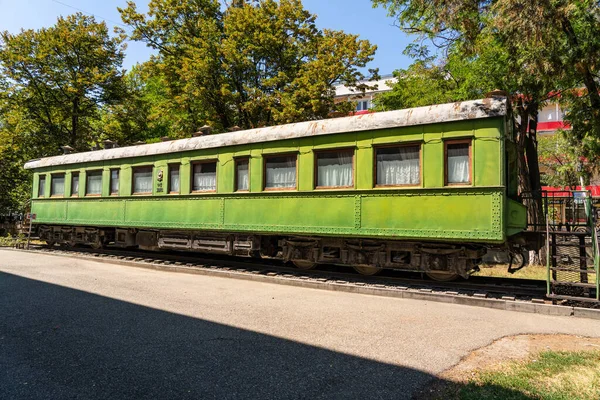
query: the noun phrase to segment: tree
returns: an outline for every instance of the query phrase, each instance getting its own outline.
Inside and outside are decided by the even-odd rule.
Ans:
[[[96,22],[94,18],[78,13],[58,20],[54,26],[37,30],[27,30],[15,35],[5,31],[0,34],[0,73],[6,77],[8,96],[13,107],[22,110],[24,118],[28,120],[33,131],[28,133],[39,147],[37,156],[56,153],[61,145],[70,145],[76,148],[85,148],[100,135],[92,129],[92,122],[99,117],[100,107],[120,102],[124,95],[121,66],[124,55],[123,37],[111,37],[105,24]]]
[[[134,2],[128,2],[127,8],[120,10],[124,22],[133,28],[132,39],[142,41],[159,52],[147,66],[166,84],[171,113],[175,116],[174,136],[188,134],[202,125],[209,124],[222,131],[235,127],[250,128],[326,117],[333,111],[350,111],[348,103],[335,104],[333,83],[339,82],[364,91],[364,87],[357,82],[365,77],[360,71],[373,57],[376,47],[358,37],[340,31],[318,30],[315,24],[316,17],[303,8],[300,0],[282,0],[232,1],[222,7],[218,0],[152,0],[147,15],[138,12]]]
[[[516,118],[521,193],[534,192],[541,188],[538,164],[536,127],[539,108],[553,97],[563,102],[563,107],[570,110],[565,117],[574,126],[569,138],[576,148],[583,149],[590,160],[600,151],[600,101],[596,83],[600,61],[600,25],[596,24],[600,15],[598,2],[588,0],[477,0],[372,0],[374,6],[386,7],[390,15],[395,16],[401,29],[419,36],[408,52],[418,56],[429,55],[423,43],[429,39],[438,50],[439,63],[452,66],[452,58],[462,60],[476,72],[467,76],[481,81],[478,87],[498,88],[507,92],[512,100]],[[541,223],[541,198],[534,201],[527,200],[529,222]],[[474,79],[465,79],[463,86]],[[582,85],[584,90],[573,92]],[[456,91],[447,94],[455,95]]]
[[[589,184],[592,176],[597,170],[598,159],[588,159],[581,156],[582,150],[574,145],[570,139],[571,133],[566,131],[560,131],[553,135],[545,135],[540,137],[538,141],[539,145],[539,156],[542,173],[542,183],[548,186],[563,187],[569,187],[573,189],[580,185],[580,177],[584,177],[584,183]]]
[[[372,0],[374,5],[386,7],[389,13],[397,18],[400,27],[405,31],[419,36],[417,43],[422,44],[424,39],[431,39],[434,45],[443,50],[442,55],[453,53],[468,59],[478,59],[491,51],[499,54],[498,60],[487,58],[493,64],[505,63],[506,68],[499,67],[497,79],[512,94],[519,94],[515,98],[515,108],[521,117],[520,133],[525,133],[530,127],[535,135],[536,116],[539,107],[552,94],[563,103],[563,108],[570,110],[565,117],[573,126],[571,138],[583,144],[582,149],[587,152],[600,153],[600,96],[597,83],[600,63],[600,7],[597,1],[587,0],[433,0]],[[572,91],[581,87],[585,90]]]
[[[15,34],[0,32],[0,169],[4,172],[0,177],[0,187],[11,189],[0,191],[0,212],[24,210],[26,201],[30,193],[31,177],[22,167],[27,160],[60,153],[60,146],[67,145],[84,150],[102,137],[104,127],[97,123],[101,118],[101,109],[116,104],[124,99],[125,94],[120,67],[123,57],[122,37],[111,37],[105,24],[96,22],[93,17],[77,14],[58,19],[54,26],[37,30],[28,30]]]

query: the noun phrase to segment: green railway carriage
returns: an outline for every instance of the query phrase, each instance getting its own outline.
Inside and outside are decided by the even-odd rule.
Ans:
[[[280,256],[305,269],[320,263],[349,264],[366,275],[387,268],[424,271],[439,279],[468,275],[488,248],[523,243],[520,235],[526,224],[525,207],[517,201],[514,140],[505,97],[494,98],[318,121],[314,121],[212,135],[203,135],[180,140],[71,154],[30,161],[24,166],[34,171],[32,210],[41,237],[49,243],[134,246],[144,249],[171,249],[230,254]]]

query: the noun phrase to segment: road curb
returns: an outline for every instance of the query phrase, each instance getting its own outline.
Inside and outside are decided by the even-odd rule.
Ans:
[[[349,282],[328,280],[322,281],[308,280],[297,277],[286,277],[279,273],[264,274],[260,271],[246,272],[206,267],[169,265],[154,263],[117,259],[110,257],[87,256],[71,254],[62,254],[16,249],[7,249],[7,250],[37,254],[66,257],[108,264],[118,265],[162,271],[238,279],[264,283],[279,284],[297,287],[387,297],[410,299],[488,308],[500,310],[521,312],[555,316],[568,316],[600,320],[600,309],[592,309],[568,306],[541,304],[530,302],[479,297],[456,294],[439,293],[400,287],[382,287],[354,285]]]

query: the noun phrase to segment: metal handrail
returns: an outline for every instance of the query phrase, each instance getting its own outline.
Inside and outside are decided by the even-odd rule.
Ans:
[[[588,218],[588,225],[591,232],[592,243],[593,251],[594,268],[595,274],[596,296],[596,300],[600,300],[600,280],[599,276],[600,268],[600,250],[597,231],[595,228],[595,216],[592,210],[592,201],[591,196],[587,196],[586,201],[586,211]]]
[[[549,221],[549,217],[547,212],[546,214],[546,245],[547,267],[547,295],[549,296],[551,293],[551,274],[550,270],[551,266],[550,264],[551,260],[550,255],[550,240]]]

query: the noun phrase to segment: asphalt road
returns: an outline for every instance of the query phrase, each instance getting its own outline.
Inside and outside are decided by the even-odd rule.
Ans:
[[[522,333],[568,333],[591,336],[600,336],[600,321],[563,317],[554,317],[410,300],[386,298],[315,290],[238,280],[164,272],[52,256],[0,250],[0,399],[167,399],[182,398],[205,399],[378,399],[406,399],[440,372],[450,367],[471,351],[503,336]]]

